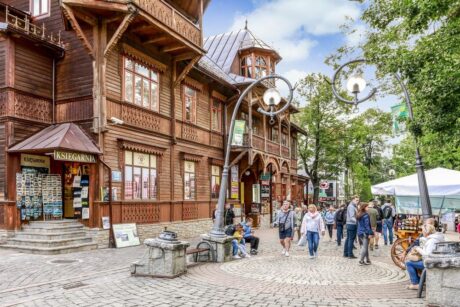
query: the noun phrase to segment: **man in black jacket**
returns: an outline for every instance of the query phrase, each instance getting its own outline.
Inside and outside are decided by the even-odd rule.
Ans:
[[[335,217],[335,221],[337,232],[337,245],[340,246],[341,246],[341,241],[343,237],[343,228],[345,224],[346,226],[346,217],[347,213],[345,207],[345,205],[341,205],[338,211],[336,212]]]
[[[235,213],[234,213],[233,209],[232,209],[230,204],[226,204],[225,206],[224,217],[224,222],[225,226],[232,225],[234,224]]]

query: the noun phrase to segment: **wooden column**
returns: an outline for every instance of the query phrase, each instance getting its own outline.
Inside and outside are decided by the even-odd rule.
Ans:
[[[251,149],[252,147],[252,131],[253,133],[252,126],[252,90],[251,90],[248,95],[248,131],[248,144]]]

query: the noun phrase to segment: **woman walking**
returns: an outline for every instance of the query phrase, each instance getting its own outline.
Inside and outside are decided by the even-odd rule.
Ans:
[[[290,205],[289,201],[285,201],[278,214],[275,223],[279,228],[279,234],[280,244],[283,246],[282,253],[284,256],[289,257],[289,252],[291,244],[292,239],[294,234],[294,229],[295,223],[294,218],[295,214],[293,210],[290,209]]]
[[[334,207],[332,206],[330,206],[324,217],[325,219],[326,225],[330,239],[329,241],[332,241],[333,231],[334,224],[335,220],[335,216]]]
[[[320,231],[323,237],[325,233],[325,229],[323,219],[317,210],[316,206],[311,203],[308,207],[308,211],[305,215],[302,222],[301,231],[302,235],[306,235],[307,237],[310,259],[316,258],[318,249],[320,236]]]
[[[370,217],[367,211],[369,207],[367,203],[361,204],[357,215],[358,225],[358,236],[362,243],[360,255],[359,260],[359,265],[370,265],[371,263],[369,256],[369,240],[373,237],[373,233],[370,220]]]

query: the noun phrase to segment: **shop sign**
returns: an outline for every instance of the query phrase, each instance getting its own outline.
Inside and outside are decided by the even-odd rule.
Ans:
[[[326,201],[335,201],[335,197],[321,197],[320,196],[319,201],[323,202]]]
[[[260,189],[260,184],[253,184],[252,187],[252,202],[257,204],[261,202],[260,197],[261,190]]]
[[[236,165],[231,167],[231,199],[238,199],[239,190],[238,177],[238,166]]]
[[[137,227],[135,223],[131,223],[129,224],[113,224],[113,230],[116,246],[117,248],[124,247],[140,245],[140,240],[137,233]]]
[[[260,180],[263,181],[269,181],[271,176],[271,174],[269,173],[262,173],[260,177]]]
[[[55,160],[66,161],[78,162],[89,163],[96,163],[96,160],[95,155],[85,153],[69,152],[68,152],[56,150],[54,152],[54,158]]]
[[[232,143],[232,145],[239,146],[243,146],[244,134],[245,129],[246,121],[242,120],[235,120],[234,125]]]
[[[25,154],[21,154],[21,166],[35,167],[40,168],[50,168],[50,158],[46,156],[33,155]]]

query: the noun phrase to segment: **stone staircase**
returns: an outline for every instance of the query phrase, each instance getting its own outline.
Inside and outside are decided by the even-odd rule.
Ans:
[[[58,221],[39,221],[31,222],[27,225],[23,225],[23,230],[16,232],[14,237],[8,238],[5,244],[0,244],[0,248],[13,250],[19,252],[38,254],[60,254],[76,252],[95,249],[97,248],[97,244],[93,242],[92,238],[88,236],[82,224],[74,220],[60,220]]]

